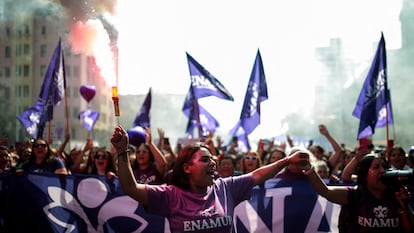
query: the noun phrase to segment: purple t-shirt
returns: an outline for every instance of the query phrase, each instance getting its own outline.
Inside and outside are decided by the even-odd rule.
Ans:
[[[358,200],[354,200],[351,198],[351,194],[348,195],[349,199],[349,205],[353,206],[357,206],[356,213],[351,211],[352,214],[356,214],[356,217],[354,217],[354,221],[351,222],[349,232],[362,232],[385,233],[398,233],[403,231],[399,217],[398,212],[398,203],[395,196],[391,195],[388,197],[380,200],[374,197],[370,192],[363,188],[361,188]],[[347,192],[356,192],[359,190],[352,189]]]
[[[151,164],[148,169],[144,170],[140,170],[139,168],[135,168],[134,171],[134,175],[138,183],[147,184],[164,184],[165,182],[163,175],[160,174],[154,164]]]
[[[218,178],[213,185],[209,186],[206,193],[194,193],[182,190],[173,185],[163,186],[159,186],[147,185],[148,199],[148,204],[147,213],[154,214],[168,218],[170,224],[171,232],[201,232],[228,233],[233,231],[233,217],[234,209],[240,202],[250,199],[252,189],[254,185],[252,174],[223,178]]]

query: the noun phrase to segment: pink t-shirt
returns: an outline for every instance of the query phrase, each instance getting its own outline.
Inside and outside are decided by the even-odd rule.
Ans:
[[[223,178],[218,178],[213,185],[209,186],[205,193],[194,193],[182,190],[173,185],[161,186],[147,185],[148,199],[148,205],[147,212],[153,214],[168,218],[170,224],[171,232],[201,232],[228,233],[233,231],[233,217],[234,209],[240,202],[250,199],[252,189],[254,185],[252,174]]]

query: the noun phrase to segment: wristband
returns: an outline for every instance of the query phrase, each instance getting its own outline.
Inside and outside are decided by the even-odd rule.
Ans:
[[[129,155],[127,154],[131,151],[128,149],[126,150],[125,150],[119,153],[117,153],[117,157],[118,157],[125,155]]]
[[[401,215],[406,213],[405,209],[402,208],[398,210],[398,213],[401,214]]]

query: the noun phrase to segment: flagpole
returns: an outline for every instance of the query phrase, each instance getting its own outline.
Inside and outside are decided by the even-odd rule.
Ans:
[[[196,123],[198,131],[198,139],[200,140],[202,135],[201,128],[199,113],[198,105],[198,101],[194,94],[194,90],[192,86],[191,88],[192,94],[194,96],[193,101],[194,112],[196,120]]]
[[[64,92],[65,102],[65,110],[66,126],[66,134],[70,133],[69,123],[68,102],[66,90],[66,86],[64,89],[65,94]],[[70,141],[69,142],[69,148],[71,148]]]
[[[52,144],[51,135],[51,121],[49,121],[48,124],[48,144],[51,145]]]

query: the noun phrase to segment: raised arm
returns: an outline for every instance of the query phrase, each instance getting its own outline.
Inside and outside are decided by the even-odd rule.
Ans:
[[[320,126],[319,124],[319,130],[322,135],[326,138],[331,145],[334,151],[334,153],[330,156],[328,161],[331,167],[334,168],[338,163],[339,162],[342,150],[342,148],[339,143],[338,143],[334,137],[332,137],[327,128],[325,125],[321,124]]]
[[[60,158],[65,159],[67,158],[62,158],[64,156],[62,156],[65,150],[66,146],[70,140],[70,133],[71,132],[67,131],[65,136],[65,140],[63,141],[58,149],[57,153],[59,157],[62,157]]]
[[[111,142],[117,152],[118,162],[118,175],[121,186],[124,193],[137,201],[142,205],[147,206],[148,202],[148,195],[146,189],[146,185],[137,183],[133,174],[131,166],[129,160],[127,151],[129,142],[128,134],[121,126],[115,127],[115,129],[111,138]]]
[[[312,186],[317,193],[327,199],[328,201],[339,204],[344,205],[348,204],[348,192],[346,187],[336,186],[327,186],[325,183],[310,165],[308,165],[308,168],[304,173],[308,175],[309,176],[309,180]]]
[[[365,156],[365,155],[369,153],[369,150],[360,148],[359,147],[355,155],[351,160],[345,167],[342,172],[341,180],[344,182],[355,182],[355,180],[353,176],[354,172],[356,169],[361,158]]]
[[[161,175],[164,175],[166,171],[167,163],[167,162],[164,156],[158,147],[153,142],[152,137],[151,130],[148,126],[145,130],[146,130],[146,141],[154,157],[156,168]]]
[[[253,176],[254,182],[255,185],[264,183],[266,180],[272,178],[278,173],[285,167],[291,163],[293,164],[297,164],[303,160],[301,158],[302,154],[298,152],[296,152],[291,155],[279,160],[267,165],[261,167],[251,172]]]

